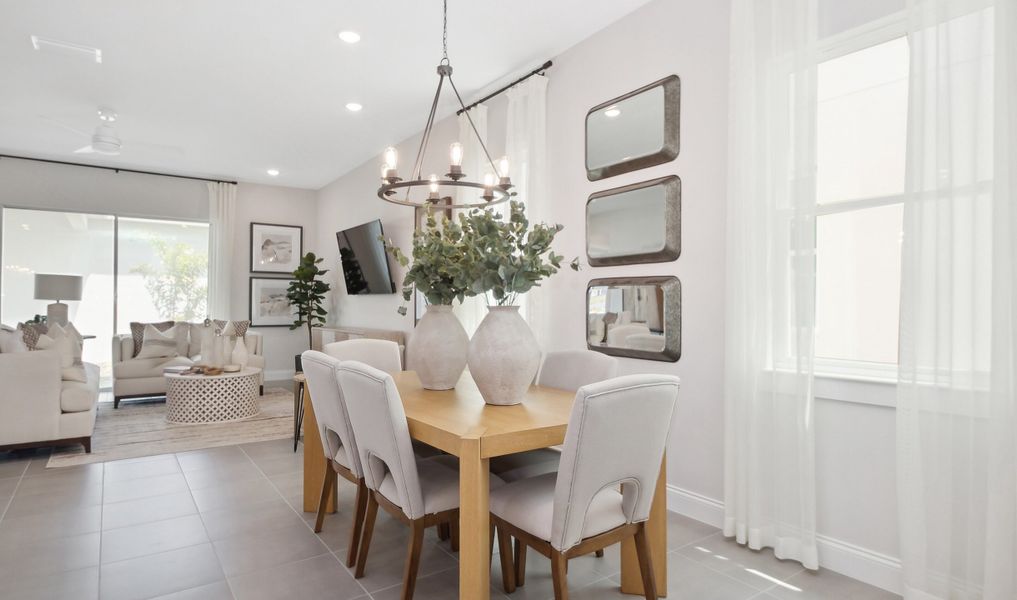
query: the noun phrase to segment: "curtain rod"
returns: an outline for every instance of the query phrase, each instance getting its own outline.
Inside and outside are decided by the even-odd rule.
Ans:
[[[529,73],[518,79],[495,91],[475,102],[457,111],[456,114],[459,115],[497,96],[529,78],[535,75],[541,74],[553,65],[553,61],[549,60]]]
[[[230,181],[192,176],[156,172],[126,168],[56,160],[22,156],[14,155],[0,154],[0,160],[5,158],[38,162],[90,168],[113,171],[118,173],[123,172],[192,180],[237,185],[238,181]]]

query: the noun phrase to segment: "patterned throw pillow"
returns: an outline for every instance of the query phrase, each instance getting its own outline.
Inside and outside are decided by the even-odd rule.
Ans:
[[[178,330],[175,326],[163,331],[152,325],[151,323],[145,326],[142,346],[135,358],[170,358],[178,355],[178,345],[177,340]]]
[[[174,321],[166,321],[155,323],[146,323],[130,322],[130,328],[134,344],[133,356],[137,357],[141,349],[144,338],[144,332],[146,325],[153,325],[158,331],[165,331],[174,326]]]
[[[228,321],[216,319],[214,321],[217,334],[222,334],[231,323],[235,332],[229,334],[230,336],[245,337],[250,325],[250,320],[238,320]]]
[[[26,346],[30,350],[35,350],[40,336],[45,334],[48,332],[48,328],[45,324],[37,323],[20,323],[18,326],[18,330],[22,331],[23,340]]]

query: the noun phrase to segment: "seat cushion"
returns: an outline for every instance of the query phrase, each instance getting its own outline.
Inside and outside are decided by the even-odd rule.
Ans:
[[[427,458],[417,458],[418,477],[424,504],[425,514],[433,514],[459,507],[459,481],[458,458],[449,454]],[[391,473],[387,473],[378,490],[386,498],[397,505],[401,505],[395,483]],[[490,479],[492,489],[498,489],[504,482],[493,474]]]
[[[549,473],[495,487],[493,485],[490,494],[490,509],[492,514],[545,541],[550,541],[552,530],[554,493],[557,473]],[[622,507],[622,494],[616,489],[612,488],[603,490],[596,495],[587,510],[582,533],[584,539],[605,532],[622,525],[626,522]],[[572,507],[578,511],[585,507]]]
[[[507,483],[558,471],[561,454],[559,450],[548,448],[506,455],[490,459],[490,471]]]
[[[113,364],[113,374],[115,379],[129,379],[153,377],[162,377],[164,368],[171,366],[190,366],[194,363],[188,358],[179,356],[171,358],[134,358]]]
[[[81,412],[89,411],[97,403],[99,382],[99,366],[88,363],[84,363],[86,382],[70,381],[63,381],[61,387],[60,404],[62,413]]]

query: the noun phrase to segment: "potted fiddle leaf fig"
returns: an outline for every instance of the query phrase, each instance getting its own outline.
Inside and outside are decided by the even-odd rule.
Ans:
[[[509,208],[509,220],[490,210],[475,210],[461,219],[462,240],[461,245],[467,252],[463,262],[469,291],[478,294],[486,294],[493,303],[469,344],[467,356],[470,372],[486,402],[490,404],[506,405],[519,403],[539,367],[540,349],[530,328],[519,314],[519,308],[515,303],[519,295],[526,293],[559,270],[565,257],[554,252],[551,245],[563,226],[540,223],[531,225],[520,202],[512,201]],[[568,264],[574,271],[579,269],[578,257]]]
[[[406,351],[408,369],[416,371],[423,387],[438,390],[453,389],[466,367],[469,337],[452,310],[452,303],[477,294],[469,288],[467,254],[463,244],[463,230],[458,222],[444,218],[439,222],[428,207],[425,225],[413,233],[411,256],[407,255],[389,239],[381,238],[387,250],[407,272],[403,280],[402,295],[406,302],[412,301],[414,290],[418,291],[426,298],[427,310],[408,339]],[[400,314],[406,315],[406,305],[399,307]]]
[[[328,271],[321,269],[318,265],[325,259],[317,257],[312,251],[302,256],[299,264],[292,274],[292,279],[287,290],[287,299],[289,303],[296,311],[296,318],[290,327],[291,331],[306,326],[308,338],[308,349],[312,346],[313,334],[313,328],[325,325],[327,312],[324,307],[325,295],[330,289],[330,285],[321,279]],[[299,353],[295,358],[296,371],[302,371]]]

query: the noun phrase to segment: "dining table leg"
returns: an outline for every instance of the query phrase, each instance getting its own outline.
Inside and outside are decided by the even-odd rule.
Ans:
[[[658,597],[666,597],[667,591],[667,531],[666,496],[666,458],[662,460],[660,473],[654,495],[649,518],[646,524],[646,531],[650,549],[650,557],[655,575]],[[638,556],[633,538],[628,538],[622,543],[621,570],[621,591],[626,594],[644,595]]]
[[[477,434],[469,434],[461,441],[460,464],[460,510],[459,573],[460,589],[459,596],[461,600],[488,600],[490,596],[489,460],[481,456],[481,437]]]
[[[316,512],[318,508],[322,486],[326,471],[330,467],[326,458],[311,400],[309,390],[304,386],[304,416],[303,427],[304,431],[303,482],[303,512]],[[327,503],[326,512],[331,513],[336,512],[338,498],[335,492]]]

